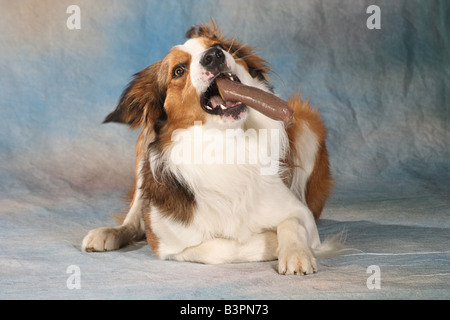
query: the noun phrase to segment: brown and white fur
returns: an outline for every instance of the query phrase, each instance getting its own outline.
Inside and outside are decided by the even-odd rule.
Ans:
[[[339,243],[333,241],[321,243],[316,225],[332,185],[327,152],[325,144],[326,130],[317,111],[313,109],[297,95],[289,99],[289,105],[294,111],[295,125],[286,129],[281,121],[273,120],[248,107],[233,108],[229,105],[225,111],[206,109],[202,97],[217,75],[224,72],[236,75],[242,83],[268,91],[272,90],[267,80],[268,68],[266,62],[255,54],[253,48],[223,36],[213,22],[191,28],[186,35],[188,39],[184,44],[173,47],[164,58],[138,73],[123,93],[117,107],[104,121],[125,123],[141,130],[136,147],[136,185],[130,208],[121,226],[92,229],[82,241],[82,251],[105,251],[114,250],[146,236],[149,244],[158,258],[212,264],[277,260],[279,274],[309,274],[317,271],[316,258],[339,250]],[[259,160],[241,163],[207,163],[195,160],[191,153],[191,161],[174,163],[172,156],[175,149],[179,148],[183,135],[195,136],[201,130],[211,136],[191,141],[192,146],[210,150],[216,138],[232,129],[234,136],[225,139],[238,139],[267,130],[277,133],[274,139],[258,140],[258,151],[268,153],[279,169],[271,174],[262,174],[263,163]],[[249,159],[254,151],[247,147],[244,159]],[[207,54],[218,61],[205,61]],[[271,152],[274,145],[279,152]]]

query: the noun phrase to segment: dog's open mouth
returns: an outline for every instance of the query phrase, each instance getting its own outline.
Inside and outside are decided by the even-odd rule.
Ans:
[[[206,91],[202,94],[201,99],[201,105],[204,111],[210,114],[218,115],[228,117],[226,116],[231,116],[235,119],[239,118],[239,115],[246,109],[246,105],[241,102],[237,101],[226,101],[222,98],[217,85],[216,79],[221,78],[226,78],[232,81],[240,83],[239,79],[236,75],[226,72],[228,73],[222,73],[217,76],[212,80],[210,85]]]

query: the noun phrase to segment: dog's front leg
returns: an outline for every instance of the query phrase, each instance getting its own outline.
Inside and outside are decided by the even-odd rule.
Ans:
[[[294,274],[301,275],[309,274],[317,272],[317,264],[311,247],[320,244],[320,241],[314,220],[310,221],[309,217],[305,220],[298,217],[291,217],[281,222],[277,227],[278,249],[278,273],[283,274],[290,275]],[[314,227],[310,224],[314,222]],[[310,214],[306,211],[306,215]]]
[[[141,167],[140,162],[137,160],[136,180],[136,184],[132,202],[130,208],[122,225],[114,227],[104,227],[91,230],[84,238],[82,242],[82,250],[91,252],[94,251],[109,251],[118,249],[128,244],[133,241],[140,240],[145,236],[145,227],[142,215],[143,198],[142,189],[140,188],[141,182],[140,174]]]
[[[145,234],[145,230],[144,223],[142,219],[142,195],[139,188],[135,192],[133,202],[122,225],[114,227],[104,227],[91,230],[84,238],[82,242],[82,251],[109,251],[118,249],[128,244],[134,240],[141,240]]]
[[[84,238],[82,242],[82,251],[107,251],[119,249],[133,241],[140,240],[145,236],[145,225],[142,217],[143,195],[141,187],[142,183],[141,172],[143,164],[147,141],[145,140],[146,132],[143,130],[140,134],[136,147],[136,169],[135,173],[136,179],[135,189],[132,202],[130,208],[122,225],[114,227],[104,227],[91,230]]]

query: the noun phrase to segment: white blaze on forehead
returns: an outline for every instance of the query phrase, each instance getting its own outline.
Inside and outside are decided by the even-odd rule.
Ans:
[[[191,55],[190,71],[190,75],[192,84],[196,89],[198,94],[205,92],[209,85],[209,81],[212,77],[212,74],[200,65],[200,61],[203,54],[208,48],[203,40],[199,38],[197,38],[187,40],[183,45],[176,46],[177,48],[186,52]]]
[[[193,38],[195,39],[191,39],[187,40],[183,45],[176,46],[180,49],[188,53],[193,57],[197,56],[203,52],[207,49],[202,41],[201,42],[199,38]]]

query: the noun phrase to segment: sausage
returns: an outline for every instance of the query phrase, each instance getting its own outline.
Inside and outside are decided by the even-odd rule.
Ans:
[[[247,86],[239,82],[233,81],[227,78],[222,77],[216,79],[216,83],[219,89],[219,92],[223,100],[228,101],[239,101],[250,107],[275,120],[279,120],[284,122],[286,128],[293,124],[293,110],[288,106],[287,102],[272,94],[255,87]]]

